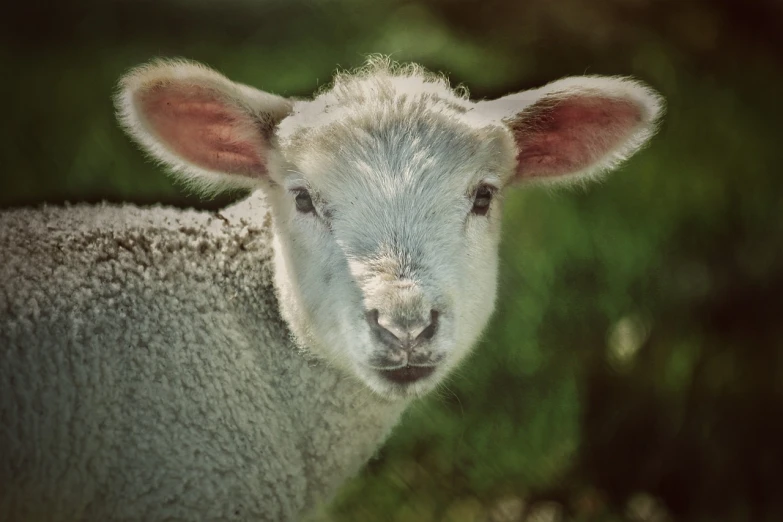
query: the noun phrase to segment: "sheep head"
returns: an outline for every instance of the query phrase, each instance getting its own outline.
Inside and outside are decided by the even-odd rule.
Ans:
[[[289,100],[236,83],[201,65],[180,61],[159,61],[133,70],[122,80],[117,105],[122,125],[147,152],[204,193],[237,186],[262,189],[272,210],[275,235],[275,272],[282,313],[301,346],[364,382],[369,388],[391,400],[418,395],[431,390],[471,350],[491,316],[495,302],[502,195],[508,187],[530,183],[574,183],[596,178],[640,148],[654,132],[662,105],[659,96],[638,82],[623,78],[573,77],[491,101],[471,102],[464,91],[450,88],[447,81],[414,65],[398,66],[377,58],[358,71],[338,74],[332,85],[310,100]]]

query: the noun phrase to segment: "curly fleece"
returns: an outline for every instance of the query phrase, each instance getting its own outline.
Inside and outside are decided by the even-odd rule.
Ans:
[[[297,349],[279,313],[272,277],[271,219],[260,195],[256,195],[219,213],[107,205],[13,210],[0,216],[0,520],[147,520],[294,520],[334,493],[333,488],[359,469],[391,431],[405,404],[385,402],[352,378]]]

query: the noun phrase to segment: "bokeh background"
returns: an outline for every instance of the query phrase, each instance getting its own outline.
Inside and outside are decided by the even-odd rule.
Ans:
[[[434,1],[264,0],[64,0],[56,3],[29,0],[5,9],[1,21],[0,206],[106,200],[216,208],[239,196],[232,194],[201,202],[144,159],[116,127],[110,98],[117,78],[128,68],[157,56],[182,56],[206,62],[234,79],[280,94],[303,97],[328,82],[335,69],[359,66],[367,53],[387,53],[399,61],[417,61],[468,86],[475,98],[492,98],[570,74],[632,74],[657,88],[669,102],[662,130],[649,146],[599,187],[556,192],[538,189],[514,192],[507,200],[498,311],[477,351],[442,391],[415,405],[377,458],[347,486],[325,515],[335,521],[406,521],[625,520],[742,521],[783,520],[783,150],[781,84],[783,77],[783,3],[758,1],[618,0],[438,0]]]

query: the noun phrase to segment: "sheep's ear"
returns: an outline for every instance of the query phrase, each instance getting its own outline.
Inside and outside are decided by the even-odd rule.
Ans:
[[[215,192],[226,187],[254,187],[265,182],[274,153],[274,132],[278,123],[291,112],[291,101],[232,81],[204,66],[186,61],[157,61],[130,71],[120,82],[120,91],[115,99],[119,120],[127,132],[153,157],[168,166],[179,176],[203,192]]]
[[[476,108],[492,119],[502,121],[512,131],[517,147],[517,180],[575,181],[596,176],[615,167],[643,146],[656,130],[656,123],[663,111],[663,100],[657,93],[640,83],[629,79],[608,77],[570,77],[551,83],[539,89],[525,91],[490,101],[480,102]]]

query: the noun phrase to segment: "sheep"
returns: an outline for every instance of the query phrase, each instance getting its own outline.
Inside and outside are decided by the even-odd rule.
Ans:
[[[400,65],[375,57],[358,71],[337,73],[332,84],[309,100],[286,99],[231,81],[208,67],[186,61],[159,60],[132,70],[121,80],[116,102],[120,124],[149,155],[204,195],[239,186],[251,194],[219,213],[105,204],[9,210],[0,214],[0,520],[235,520],[296,521],[323,503],[379,449],[411,402],[435,388],[476,344],[495,306],[502,195],[512,185],[581,183],[598,178],[640,148],[653,134],[662,111],[662,97],[636,80],[612,77],[572,77],[494,100],[473,102],[444,78],[415,65]]]

